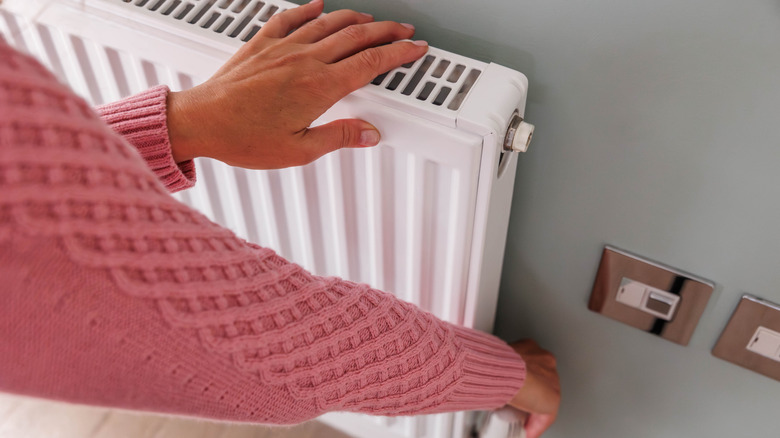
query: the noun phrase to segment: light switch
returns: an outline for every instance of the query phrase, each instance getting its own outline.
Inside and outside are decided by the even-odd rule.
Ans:
[[[687,345],[714,289],[713,283],[685,272],[611,246],[605,246],[588,305],[589,309],[602,315],[678,344]],[[745,351],[746,340],[740,348]]]
[[[616,296],[616,300],[621,303],[640,310],[667,321],[671,321],[680,298],[679,296],[653,287],[625,277],[621,280],[621,284]]]
[[[712,351],[714,356],[780,381],[780,305],[775,304],[754,296],[746,295],[742,298]]]
[[[747,346],[747,349],[753,352],[776,361],[780,361],[780,333],[774,331],[759,325]]]

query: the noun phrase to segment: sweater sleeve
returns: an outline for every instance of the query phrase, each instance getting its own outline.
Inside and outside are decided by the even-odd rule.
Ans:
[[[196,180],[195,166],[192,159],[178,164],[173,159],[167,126],[167,96],[170,90],[167,86],[161,85],[116,102],[94,108],[103,120],[107,124],[135,148],[158,178],[169,191],[175,192],[192,187]]]
[[[56,82],[36,62],[0,44],[0,58],[10,61],[0,65],[0,282],[0,390],[73,402],[228,420],[280,424],[297,423],[329,411],[351,411],[388,416],[502,407],[517,392],[525,378],[524,362],[508,345],[491,335],[451,325],[387,293],[341,279],[317,277],[269,250],[246,242],[169,196],[166,188],[127,142],[105,126],[86,104]]]

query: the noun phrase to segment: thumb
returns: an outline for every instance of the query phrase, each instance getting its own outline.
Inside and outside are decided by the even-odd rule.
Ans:
[[[307,129],[307,135],[310,145],[319,149],[325,149],[323,153],[347,147],[359,147],[374,146],[380,142],[380,135],[376,127],[364,121],[357,119],[341,119],[323,125]]]

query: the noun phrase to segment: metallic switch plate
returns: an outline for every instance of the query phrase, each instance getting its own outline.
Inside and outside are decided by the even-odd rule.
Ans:
[[[687,345],[714,289],[714,283],[607,245],[604,249],[588,307],[595,312],[682,345]],[[631,280],[636,284],[647,286],[648,294],[644,306],[637,304],[633,307],[617,300],[618,291]],[[660,305],[651,295],[654,288],[680,297],[669,321],[652,314],[658,312]]]
[[[780,333],[780,306],[746,294],[741,300],[717,343],[712,351],[713,355],[719,358],[780,381],[780,362],[771,359],[754,352],[748,350],[747,347],[756,333],[757,328],[761,326]]]

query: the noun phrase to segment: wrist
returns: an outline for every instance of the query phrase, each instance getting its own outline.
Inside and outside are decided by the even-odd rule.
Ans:
[[[197,140],[198,136],[194,127],[197,126],[194,122],[190,108],[191,102],[186,92],[169,92],[167,98],[167,125],[172,157],[176,163],[181,163],[202,156],[198,153]]]

